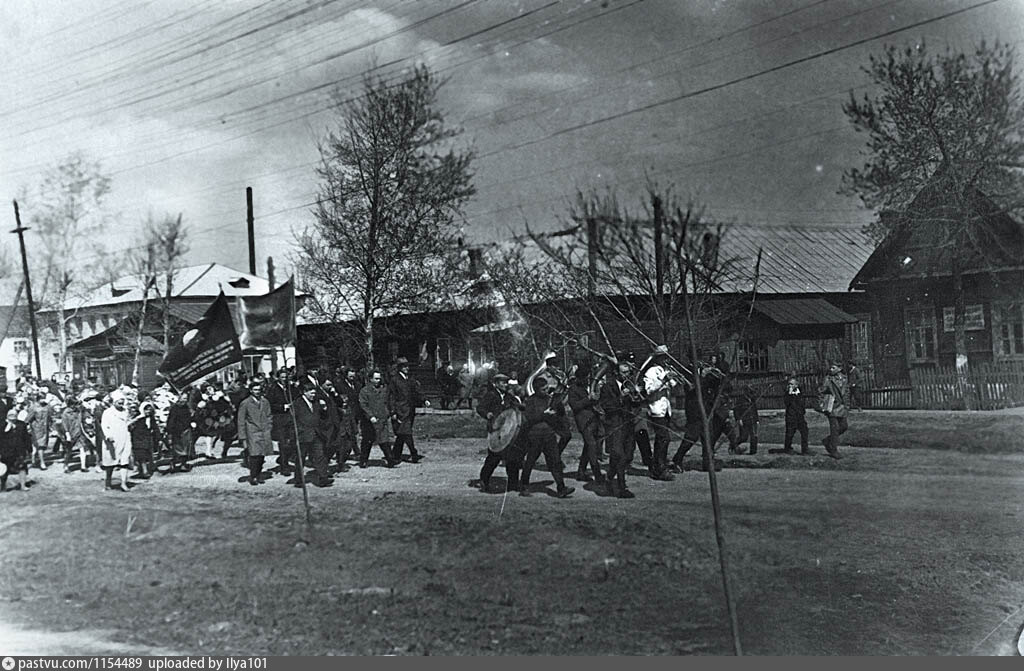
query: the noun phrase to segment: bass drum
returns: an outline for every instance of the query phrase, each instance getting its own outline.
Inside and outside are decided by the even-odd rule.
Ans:
[[[494,418],[491,429],[488,433],[488,450],[494,453],[500,453],[515,441],[519,434],[524,423],[523,413],[518,408],[508,408]]]

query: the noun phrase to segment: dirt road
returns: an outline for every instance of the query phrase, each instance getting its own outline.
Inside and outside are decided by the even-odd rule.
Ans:
[[[310,489],[315,524],[311,536],[303,526],[301,493],[278,477],[259,487],[238,484],[238,464],[218,464],[140,483],[128,494],[101,491],[100,475],[45,472],[31,490],[0,496],[0,598],[4,603],[0,638],[21,627],[45,633],[90,629],[107,644],[217,654],[727,654],[730,648],[711,520],[706,474],[690,470],[668,484],[633,475],[630,485],[639,498],[629,501],[601,497],[591,484],[564,501],[539,492],[528,498],[481,493],[467,486],[482,462],[478,440],[422,441],[426,461],[392,470],[372,468],[340,474],[334,489]],[[1010,654],[1024,611],[1024,455],[968,455],[956,451],[847,449],[847,458],[737,457],[719,475],[731,566],[745,650],[757,654]],[[533,481],[550,485],[550,475],[541,471]],[[576,463],[572,445],[565,461]]]

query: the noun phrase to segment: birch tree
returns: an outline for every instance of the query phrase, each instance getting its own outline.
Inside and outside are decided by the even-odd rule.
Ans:
[[[453,147],[460,130],[447,125],[437,100],[441,83],[427,66],[420,66],[394,82],[367,75],[359,98],[336,103],[337,124],[319,140],[319,187],[313,225],[299,237],[300,252],[296,260],[307,290],[314,295],[309,307],[317,318],[334,323],[354,320],[359,324],[365,360],[373,365],[374,320],[397,310],[433,307],[452,279],[456,265],[450,261],[457,250],[458,221],[465,203],[473,194],[471,164],[474,152]]]

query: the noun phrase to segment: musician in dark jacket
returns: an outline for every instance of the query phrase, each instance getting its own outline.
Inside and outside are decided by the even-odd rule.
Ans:
[[[416,407],[422,405],[429,407],[429,402],[422,399],[419,381],[410,377],[410,369],[408,360],[404,357],[400,357],[396,362],[397,373],[391,379],[389,392],[391,400],[392,420],[395,436],[395,441],[392,449],[394,459],[401,461],[404,447],[408,445],[410,456],[410,461],[417,464],[422,458],[415,447],[413,431]]]
[[[586,470],[589,465],[597,482],[603,484],[604,478],[598,460],[599,448],[600,444],[598,439],[600,423],[598,399],[591,394],[588,367],[580,366],[570,384],[568,395],[568,400],[576,425],[580,432],[583,440],[583,448],[581,452],[576,479],[588,483],[590,479]]]
[[[289,410],[289,401],[298,394],[291,385],[288,370],[282,368],[277,373],[277,380],[269,384],[266,393],[266,398],[271,404],[272,418],[272,439],[278,443],[279,454],[278,459],[279,472],[286,476],[292,473],[292,464],[296,462],[295,438],[294,427]]]
[[[535,391],[526,401],[524,405],[526,442],[527,449],[520,480],[520,496],[530,496],[529,483],[531,472],[542,452],[549,470],[557,486],[556,497],[567,498],[575,489],[565,485],[562,472],[557,429],[565,415],[564,408],[560,403],[552,404],[552,400],[547,391],[548,383],[544,377],[535,377],[533,386]]]
[[[524,455],[521,427],[520,436],[498,453],[488,450],[480,475],[480,490],[485,493],[489,491],[490,478],[500,462],[504,459],[507,479],[507,491],[520,491],[519,476]],[[509,377],[498,372],[492,379],[490,384],[479,400],[476,411],[479,416],[486,420],[488,435],[494,430],[494,420],[503,412],[511,408],[523,409],[522,402],[508,389]]]
[[[307,379],[301,383],[301,396],[294,400],[294,411],[295,423],[298,435],[298,443],[301,453],[299,467],[296,471],[295,486],[302,487],[304,476],[302,465],[302,460],[311,463],[317,476],[313,483],[317,487],[329,487],[334,483],[328,471],[323,448],[325,439],[329,437],[330,427],[326,402],[319,396],[321,392],[315,383]]]
[[[731,403],[727,393],[728,387],[722,370],[712,365],[701,369],[701,395],[709,425],[710,445],[705,445],[703,438],[703,424],[696,389],[691,381],[687,378],[685,397],[686,427],[679,447],[672,460],[675,470],[681,470],[684,457],[697,441],[702,441],[702,470],[707,471],[712,467],[714,447],[722,435],[730,430],[731,424],[728,420]],[[714,461],[715,470],[721,470],[721,466]],[[735,444],[730,436],[730,445]]]
[[[634,429],[640,395],[630,378],[632,369],[627,361],[620,359],[617,368],[615,377],[606,381],[601,390],[599,402],[604,414],[606,442],[609,453],[609,460],[607,480],[609,494],[619,498],[634,498],[634,494],[627,488],[625,476],[632,459],[636,445]]]

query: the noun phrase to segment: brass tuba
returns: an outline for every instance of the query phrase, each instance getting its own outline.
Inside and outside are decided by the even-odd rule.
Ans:
[[[557,356],[552,350],[545,353],[540,364],[536,370],[530,374],[525,383],[524,388],[524,397],[528,397],[534,393],[533,385],[536,377],[549,368],[548,361],[555,358]]]

